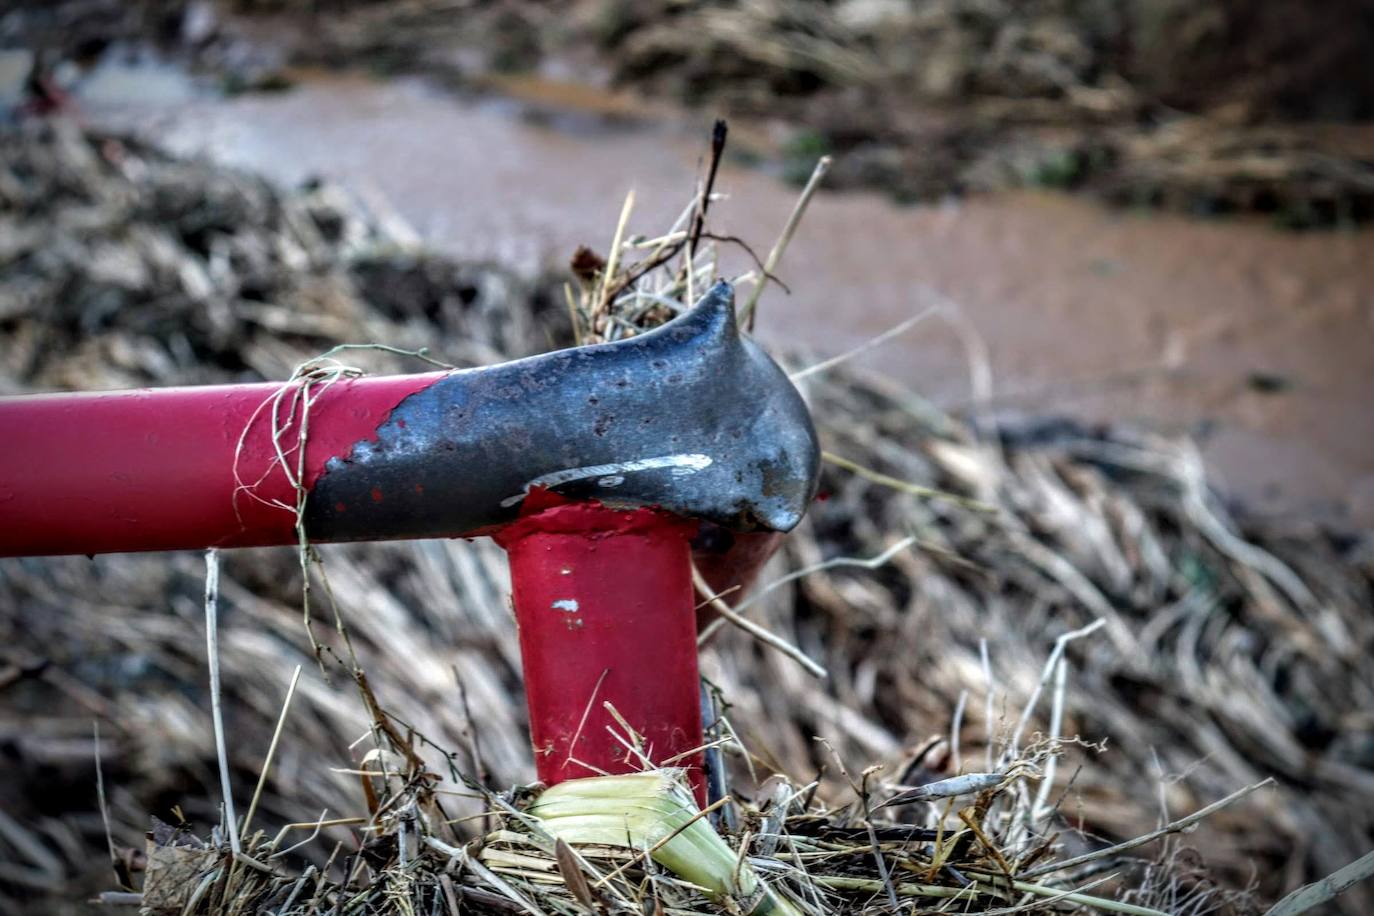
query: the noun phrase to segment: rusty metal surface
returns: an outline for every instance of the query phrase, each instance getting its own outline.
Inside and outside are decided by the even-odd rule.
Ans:
[[[328,541],[444,536],[485,531],[515,519],[530,487],[545,487],[568,499],[598,499],[611,506],[655,506],[737,530],[791,530],[799,521],[815,492],[820,452],[808,410],[783,371],[735,326],[732,287],[721,281],[688,313],[649,333],[615,343],[564,350],[501,365],[457,372],[400,402],[373,440],[360,442],[348,457],[331,459],[308,500],[307,529],[313,539]]]

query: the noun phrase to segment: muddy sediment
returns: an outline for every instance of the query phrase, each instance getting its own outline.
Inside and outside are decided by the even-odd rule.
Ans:
[[[822,4],[777,1],[747,4],[586,0],[550,5],[346,2],[327,4],[167,0],[130,6],[94,0],[32,7],[9,18],[0,40],[48,47],[54,60],[93,58],[105,50],[151,40],[195,63],[234,91],[285,86],[289,64],[432,75],[458,90],[479,90],[504,73],[554,73],[780,126],[780,139],[757,152],[800,181],[820,153],[842,154],[830,178],[831,187],[874,189],[903,201],[935,201],[952,195],[1026,186],[1085,189],[1123,205],[1167,208],[1202,215],[1258,211],[1289,227],[1348,225],[1374,216],[1374,137],[1368,128],[1374,91],[1366,64],[1374,29],[1358,0],[1299,7],[1276,0],[1262,2],[1142,0],[1125,4],[1054,0],[1014,3],[950,0],[915,5],[877,0]]]

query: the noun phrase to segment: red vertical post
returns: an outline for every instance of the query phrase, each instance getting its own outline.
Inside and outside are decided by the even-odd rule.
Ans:
[[[621,774],[644,770],[644,763],[611,733],[627,736],[607,704],[643,739],[645,755],[654,763],[686,767],[699,803],[704,803],[701,747],[703,743],[693,590],[689,541],[697,524],[656,510],[617,511],[591,502],[557,506],[526,517],[494,535],[508,553],[538,778],[548,784],[604,773]]]

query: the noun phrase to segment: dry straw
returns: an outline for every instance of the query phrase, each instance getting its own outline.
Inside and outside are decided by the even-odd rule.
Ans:
[[[717,905],[754,915],[872,909],[871,896],[881,894],[891,912],[903,910],[903,899],[940,901],[942,907],[1018,912],[1053,903],[1142,916],[1164,916],[1161,909],[1090,892],[1108,884],[1131,897],[1131,884],[1083,875],[1079,868],[1175,833],[1268,783],[1249,786],[1194,815],[1135,840],[1056,862],[1058,805],[1047,805],[1047,787],[1038,786],[1063,752],[1061,686],[1049,733],[1022,747],[1044,688],[1068,669],[1064,650],[1107,624],[1102,618],[1059,637],[1027,702],[996,755],[997,770],[932,781],[893,793],[880,765],[853,779],[836,758],[853,800],[816,806],[814,789],[793,785],[769,820],[768,856],[760,845],[764,812],[737,798],[723,797],[707,811],[698,811],[674,770],[655,770],[624,720],[614,736],[647,770],[640,776],[589,778],[534,794],[533,805],[496,796],[465,773],[449,773],[482,799],[496,826],[467,846],[455,846],[436,788],[440,779],[419,757],[426,738],[409,728],[402,734],[364,689],[374,745],[358,769],[369,815],[358,823],[364,855],[350,867],[315,873],[312,905],[324,901],[336,910],[418,912],[453,906],[457,894],[469,909],[515,910],[535,914],[585,909],[607,912],[641,911],[648,901],[666,912],[707,912]],[[629,259],[639,244],[625,239],[634,201],[628,196],[604,267],[583,286],[579,340],[634,334],[682,311],[692,290],[706,288],[713,269],[696,231],[682,237],[682,262],[662,258],[663,241],[651,243],[661,262],[645,271]],[[183,907],[188,912],[220,913],[261,908],[296,893],[303,876],[263,862],[281,857],[275,845],[240,853],[230,807],[230,858],[215,866],[205,907]],[[742,616],[696,577],[699,588],[725,620],[821,679],[827,672],[795,646]],[[975,500],[918,486],[827,453],[830,462],[875,484],[982,512],[997,511]],[[908,538],[869,561],[838,557],[766,585],[761,595],[813,572],[844,565],[876,568],[914,543]],[[302,393],[298,438],[289,450],[277,445],[280,467],[288,469],[288,451],[296,454],[297,479],[307,444],[311,375],[292,379]],[[760,274],[745,311],[752,310],[816,186],[811,183]],[[703,815],[733,805],[740,831],[723,838]],[[925,813],[896,820],[874,817],[879,802],[888,811],[915,805]],[[735,737],[712,741],[710,747],[754,757]],[[697,199],[697,227],[710,200],[709,181]],[[281,443],[277,401],[271,405],[273,442]],[[301,542],[302,572],[307,573],[308,544]]]
[[[719,810],[718,834],[763,883],[804,913],[910,909],[979,912],[1084,909],[1181,913],[1244,911],[1254,861],[1267,892],[1336,873],[1286,904],[1292,914],[1346,887],[1334,905],[1362,911],[1374,781],[1358,754],[1358,710],[1374,707],[1367,547],[1322,536],[1293,537],[1235,524],[1212,496],[1190,445],[1141,434],[1026,421],[976,429],[899,388],[834,366],[799,378],[829,451],[865,471],[827,464],[826,494],[739,613],[828,671],[821,681],[750,634],[724,624],[703,651],[704,671],[729,705],[712,731],[738,795]],[[718,912],[712,899],[634,848],[562,846],[528,811],[533,793],[509,787],[532,772],[501,555],[492,545],[432,542],[329,547],[329,582],[356,649],[355,690],[325,681],[299,625],[301,564],[295,551],[233,552],[220,558],[218,646],[229,774],[236,797],[258,799],[239,850],[193,839],[219,820],[216,754],[202,657],[184,638],[202,613],[204,567],[191,555],[12,563],[0,570],[8,667],[20,780],[34,799],[58,778],[93,784],[90,716],[100,718],[104,805],[121,868],[142,892],[112,891],[109,901],[186,914],[304,913]],[[651,240],[623,228],[616,278],[591,272],[570,297],[583,339],[619,339],[672,316],[715,275],[714,245],[693,217],[720,198],[706,182],[675,227]],[[0,807],[0,904],[47,887],[64,894],[87,866],[103,874],[90,892],[110,888],[104,826],[21,803]],[[151,378],[172,351],[122,325],[69,364],[3,352],[6,378],[41,385],[82,365],[88,382]],[[236,351],[283,377],[333,339],[261,331],[262,309],[225,293]],[[416,330],[455,341],[454,327],[385,321],[359,304],[348,336],[423,346]],[[263,252],[304,245],[345,284],[351,263],[289,225],[263,222],[250,231],[281,236]],[[62,161],[68,183],[92,149],[66,139],[32,156],[25,176]],[[180,798],[177,808],[144,846],[152,798]],[[135,216],[93,182],[89,193],[116,227]],[[136,150],[153,176],[185,167]],[[24,320],[60,334],[56,309]],[[297,665],[303,672],[286,711],[281,688]],[[512,327],[531,319],[503,296]],[[191,243],[173,235],[166,245],[193,259]],[[286,197],[280,206],[304,218],[306,203]],[[786,305],[761,297],[761,321]],[[342,658],[341,633],[319,635]]]

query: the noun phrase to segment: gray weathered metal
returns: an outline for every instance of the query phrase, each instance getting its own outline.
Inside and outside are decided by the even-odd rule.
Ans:
[[[456,372],[400,402],[372,441],[360,442],[348,457],[332,458],[308,499],[306,528],[312,538],[327,541],[450,535],[488,530],[515,519],[530,488],[544,487],[568,499],[597,499],[611,506],[657,506],[683,516],[707,520],[737,531],[788,531],[798,523],[815,493],[820,452],[808,409],[784,372],[735,326],[732,286],[718,282],[690,311],[654,330],[624,341],[559,351],[495,366]],[[366,498],[378,486],[389,494],[384,502]]]

